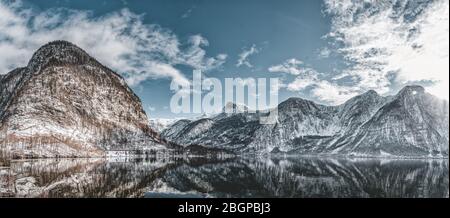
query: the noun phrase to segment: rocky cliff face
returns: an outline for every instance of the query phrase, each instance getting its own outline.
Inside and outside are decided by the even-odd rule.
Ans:
[[[94,156],[103,155],[106,150],[148,148],[162,148],[158,141],[154,132],[148,125],[148,119],[142,107],[140,100],[126,84],[123,78],[98,62],[84,51],[71,43],[63,41],[55,41],[45,45],[36,52],[26,67],[16,69],[1,77],[0,88],[0,145],[3,152],[17,157]]]
[[[370,153],[387,154],[413,156],[417,155],[424,156],[439,156],[443,155],[448,156],[449,142],[449,107],[448,102],[440,100],[424,91],[423,87],[417,86],[407,86],[400,91],[393,99],[381,107],[373,117],[361,127],[354,141],[354,147],[351,152],[362,153],[372,152]]]
[[[338,106],[326,106],[298,98],[290,98],[278,106],[278,118],[276,123],[272,125],[263,125],[259,123],[259,118],[271,112],[250,113],[245,111],[232,114],[220,114],[211,118],[194,121],[180,121],[162,132],[162,136],[177,143],[184,145],[196,144],[205,146],[231,150],[240,153],[250,152],[255,153],[286,153],[332,155],[381,156],[407,156],[448,157],[448,127],[449,107],[447,102],[425,93],[423,88],[419,86],[407,86],[395,96],[389,97],[383,97],[372,91],[357,96]]]

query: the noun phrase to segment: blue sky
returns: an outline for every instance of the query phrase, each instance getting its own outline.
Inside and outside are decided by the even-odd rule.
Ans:
[[[128,0],[90,1],[86,0],[76,1],[53,0],[41,1],[6,1],[0,0],[0,49],[4,51],[0,58],[0,73],[6,73],[15,67],[25,65],[34,50],[47,41],[62,39],[74,42],[99,60],[124,76],[129,84],[142,100],[146,111],[152,117],[161,117],[165,118],[195,116],[195,114],[171,114],[168,103],[173,94],[169,87],[172,80],[181,83],[191,79],[193,69],[202,69],[206,76],[222,79],[229,77],[246,77],[264,78],[277,77],[281,78],[279,102],[293,96],[309,99],[326,104],[339,104],[351,97],[372,89],[384,95],[393,94],[404,85],[413,83],[424,85],[429,92],[448,100],[448,0],[411,1],[405,0],[379,1],[325,0],[321,1],[315,0],[161,0],[138,1]]]

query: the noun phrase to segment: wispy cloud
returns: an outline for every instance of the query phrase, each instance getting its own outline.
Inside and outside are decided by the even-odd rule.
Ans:
[[[249,48],[243,48],[241,53],[239,55],[238,54],[239,58],[237,62],[236,66],[239,67],[243,65],[244,65],[250,68],[254,66],[250,63],[249,58],[252,55],[256,54],[261,50],[257,48],[255,44],[254,44]]]
[[[189,18],[192,14],[193,10],[195,9],[195,5],[194,7],[189,8],[186,12],[182,14],[181,18],[184,19]]]
[[[319,50],[318,51],[318,58],[326,58],[330,57],[332,51],[327,47],[324,47]]]
[[[90,11],[75,10],[62,8],[52,9],[40,12],[26,7],[19,1],[14,2],[0,1],[0,60],[0,73],[6,73],[14,68],[26,65],[33,52],[42,45],[50,41],[59,39],[71,41],[84,49],[101,62],[122,74],[130,85],[134,85],[151,78],[170,78],[181,84],[190,83],[185,77],[175,66],[182,65],[206,71],[216,68],[225,62],[226,54],[220,54],[215,57],[208,57],[204,49],[210,43],[200,35],[191,36],[187,42],[181,42],[176,35],[169,30],[156,25],[145,24],[142,16],[125,9],[96,18]]]
[[[293,58],[294,59],[290,59],[281,64],[269,67],[268,71],[271,72],[285,73],[293,75],[298,75],[308,73],[309,71],[313,71],[315,70],[309,67],[308,67],[300,60]]]
[[[319,73],[301,61],[295,59],[291,59],[282,64],[269,67],[270,72],[279,72],[296,76],[293,81],[287,82],[286,89],[292,91],[298,91],[324,102],[338,104],[354,96],[370,89],[375,90],[381,94],[391,93],[408,83],[414,83],[424,85],[428,92],[448,100],[449,77],[449,0],[431,0],[427,1],[405,0],[382,1],[368,0],[325,0],[325,8],[324,13],[332,19],[331,31],[323,38],[329,41],[330,47],[319,50],[319,57],[327,57],[332,53],[340,54],[344,59],[345,66],[340,73],[324,72]]]
[[[325,13],[332,17],[332,30],[326,37],[339,46],[337,52],[341,54],[349,64],[349,68],[345,69],[340,77],[351,77],[356,82],[352,85],[376,90],[382,93],[391,92],[393,88],[409,83],[423,83],[429,92],[448,100],[449,76],[449,0],[431,0],[427,1],[407,0],[381,1],[339,0],[325,0]]]
[[[312,86],[319,81],[319,73],[312,68],[305,65],[303,61],[293,58],[287,60],[281,64],[272,66],[268,68],[268,71],[274,73],[279,73],[291,75],[296,76],[293,81],[289,81],[281,87],[291,91],[301,91],[307,88]]]
[[[281,87],[294,92],[304,92],[314,98],[323,102],[333,104],[340,104],[344,102],[355,95],[358,94],[359,90],[357,87],[348,87],[340,85],[334,81],[328,81],[325,76],[309,66],[305,65],[303,61],[296,59],[290,59],[279,65],[276,65],[269,67],[268,72],[288,74],[295,76],[295,79],[282,86]]]

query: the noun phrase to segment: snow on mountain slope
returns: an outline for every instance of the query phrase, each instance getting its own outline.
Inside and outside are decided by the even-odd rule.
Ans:
[[[0,93],[0,148],[15,157],[96,156],[102,156],[105,150],[114,149],[133,149],[145,147],[154,148],[164,148],[159,144],[155,133],[148,125],[148,119],[142,107],[140,100],[126,84],[123,78],[98,62],[81,49],[71,43],[63,41],[54,41],[43,46],[35,53],[27,66],[14,70],[1,78]]]
[[[166,129],[161,133],[161,137],[180,145],[188,146],[189,145],[201,145],[209,148],[228,149],[232,150],[243,149],[245,145],[251,142],[254,132],[259,126],[258,114],[252,114],[238,110],[234,113],[226,113],[224,110],[222,113],[212,116],[195,120],[180,120]],[[236,108],[238,107],[228,105],[232,108]]]
[[[180,119],[174,119],[156,118],[150,118],[149,120],[149,124],[152,129],[159,133],[160,133],[165,129],[171,125],[179,120]]]
[[[423,87],[417,86],[407,86],[400,91],[393,99],[382,107],[378,111],[368,122],[363,125],[358,133],[354,142],[351,151],[357,154],[363,153],[367,153],[414,156],[430,156],[437,157],[448,156],[449,142],[449,107],[448,102],[440,100],[424,91]]]
[[[192,121],[184,120],[176,123],[162,132],[162,137],[185,146],[194,144],[217,148],[225,149],[240,153],[268,153],[272,151],[301,154],[353,155],[364,156],[417,156],[448,157],[448,102],[436,98],[424,92],[423,88],[419,86],[407,86],[395,96],[389,97],[381,97],[374,91],[370,91],[350,99],[342,105],[334,106],[319,105],[311,101],[298,98],[291,98],[278,105],[278,118],[275,124],[265,125],[259,124],[259,118],[269,112],[250,113],[244,110],[233,114],[222,113],[207,119]]]

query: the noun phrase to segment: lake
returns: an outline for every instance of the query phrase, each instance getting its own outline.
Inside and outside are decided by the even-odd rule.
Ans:
[[[47,159],[12,161],[8,167],[0,167],[0,196],[5,197],[128,197],[175,198],[244,197],[249,198],[282,197],[290,198],[333,197],[399,197],[403,198],[430,197],[436,198],[449,197],[449,159],[414,160],[338,158],[288,157],[240,157],[224,159],[190,158],[175,158],[155,158],[135,159],[119,158],[97,159]]]

